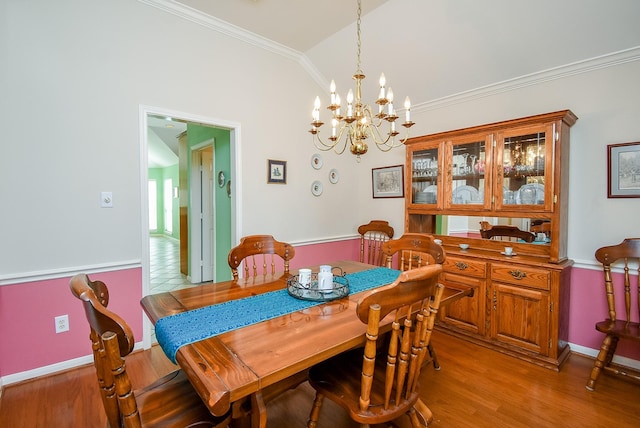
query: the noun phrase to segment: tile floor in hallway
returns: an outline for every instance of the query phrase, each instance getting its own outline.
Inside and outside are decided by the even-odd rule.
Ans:
[[[185,288],[193,286],[186,276],[180,272],[179,243],[178,240],[161,236],[156,236],[152,235],[150,238],[150,292],[153,294]]]
[[[150,244],[150,294],[154,294],[191,287],[194,286],[180,270],[179,240],[174,239],[163,236],[151,235],[149,240]],[[156,343],[155,329],[152,326],[151,335],[151,339],[152,343]]]

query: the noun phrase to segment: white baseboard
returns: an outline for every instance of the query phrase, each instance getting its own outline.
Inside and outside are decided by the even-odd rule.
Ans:
[[[632,359],[625,357],[614,356],[613,363],[640,371],[640,361]],[[588,348],[583,346],[570,343],[569,345],[571,349],[571,351],[577,353],[591,357],[595,359],[600,349],[596,349]]]
[[[0,386],[4,387],[14,383],[21,382],[43,376],[54,374],[66,370],[75,368],[89,364],[93,364],[93,356],[91,355],[84,356],[72,359],[26,371],[5,376],[0,378]],[[142,342],[139,342],[134,345],[134,350],[143,349]]]

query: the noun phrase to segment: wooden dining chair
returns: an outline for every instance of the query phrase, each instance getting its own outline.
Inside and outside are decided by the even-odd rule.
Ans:
[[[485,221],[480,221],[480,234],[483,239],[514,241],[522,240],[529,243],[535,241],[535,234],[522,230],[515,226],[503,225],[492,225]]]
[[[382,245],[389,240],[393,238],[394,234],[394,230],[387,221],[381,220],[373,220],[366,224],[361,225],[357,228],[360,235],[360,262],[378,266],[382,266],[384,262],[382,254]]]
[[[548,220],[543,220],[537,219],[531,221],[530,231],[535,234],[539,233],[543,233],[548,237],[550,236],[551,232],[551,222]]]
[[[70,287],[73,295],[83,302],[86,317],[90,326],[90,337],[101,396],[107,417],[108,426],[113,428],[118,427],[226,427],[230,422],[230,414],[220,418],[212,416],[181,370],[177,370],[159,379],[147,387],[134,391],[126,369],[124,358],[134,349],[134,339],[132,331],[128,324],[120,317],[106,308],[109,298],[108,289],[102,281],[91,281],[86,274],[79,274],[70,279]]]
[[[432,235],[417,233],[406,233],[399,238],[390,240],[383,244],[382,250],[384,261],[384,265],[389,268],[395,268],[403,271],[431,264],[442,264],[446,257],[445,249],[440,245],[434,242]]]
[[[395,268],[404,271],[432,264],[441,264],[445,262],[446,254],[442,246],[434,242],[432,235],[413,233],[407,233],[397,239],[391,239],[383,245],[383,256],[386,268]],[[435,370],[440,370],[440,366],[433,346],[429,343],[428,348]]]
[[[365,347],[346,352],[312,367],[309,373],[309,383],[317,391],[307,427],[316,428],[324,398],[328,398],[347,410],[351,418],[363,426],[390,422],[405,414],[409,417],[412,427],[426,427],[432,418],[431,410],[419,399],[421,370],[444,289],[437,281],[442,265],[436,264],[402,272],[394,283],[366,293],[358,302],[356,310],[358,318],[367,326]],[[380,352],[378,341],[381,337],[380,321],[393,312],[394,320],[392,324],[386,352]]]
[[[620,339],[628,341],[640,348],[640,322],[633,322],[631,318],[640,319],[640,266],[640,238],[627,238],[620,244],[599,248],[595,253],[596,259],[602,264],[604,273],[604,286],[609,318],[595,324],[596,330],[605,334],[603,341],[586,386],[587,390],[594,391],[596,381],[602,371],[630,377],[640,381],[640,373],[617,367],[612,362],[618,343]],[[638,312],[634,318],[631,313],[632,291],[636,295]],[[612,265],[619,262],[623,272],[620,276],[612,274]],[[632,281],[630,271],[634,263],[637,275]],[[615,297],[616,292],[624,294],[623,300]],[[633,281],[636,286],[634,291],[630,285]]]
[[[270,273],[273,274],[282,266],[285,274],[289,274],[289,262],[295,255],[295,250],[293,246],[287,243],[276,241],[272,235],[251,235],[241,238],[239,245],[231,249],[228,255],[228,263],[232,271],[233,278],[238,280],[238,269],[241,264],[243,265],[244,277],[263,275]]]

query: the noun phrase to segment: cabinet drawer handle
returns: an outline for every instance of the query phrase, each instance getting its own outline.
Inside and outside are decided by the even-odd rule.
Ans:
[[[468,266],[466,263],[462,262],[456,262],[455,265],[459,270],[465,270],[469,267]]]
[[[519,270],[512,270],[508,272],[515,278],[518,279],[522,279],[527,277],[527,276],[526,272],[523,272]]]

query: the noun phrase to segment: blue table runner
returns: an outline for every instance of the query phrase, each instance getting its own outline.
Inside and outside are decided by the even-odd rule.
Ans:
[[[290,296],[286,288],[280,290],[229,301],[165,317],[158,320],[155,327],[156,337],[158,342],[169,359],[175,363],[175,357],[178,349],[182,346],[212,337],[222,333],[301,310],[324,303],[320,302],[301,300]],[[376,268],[368,270],[345,275],[349,282],[350,294],[364,291],[393,282],[398,276],[401,271],[385,268]]]

